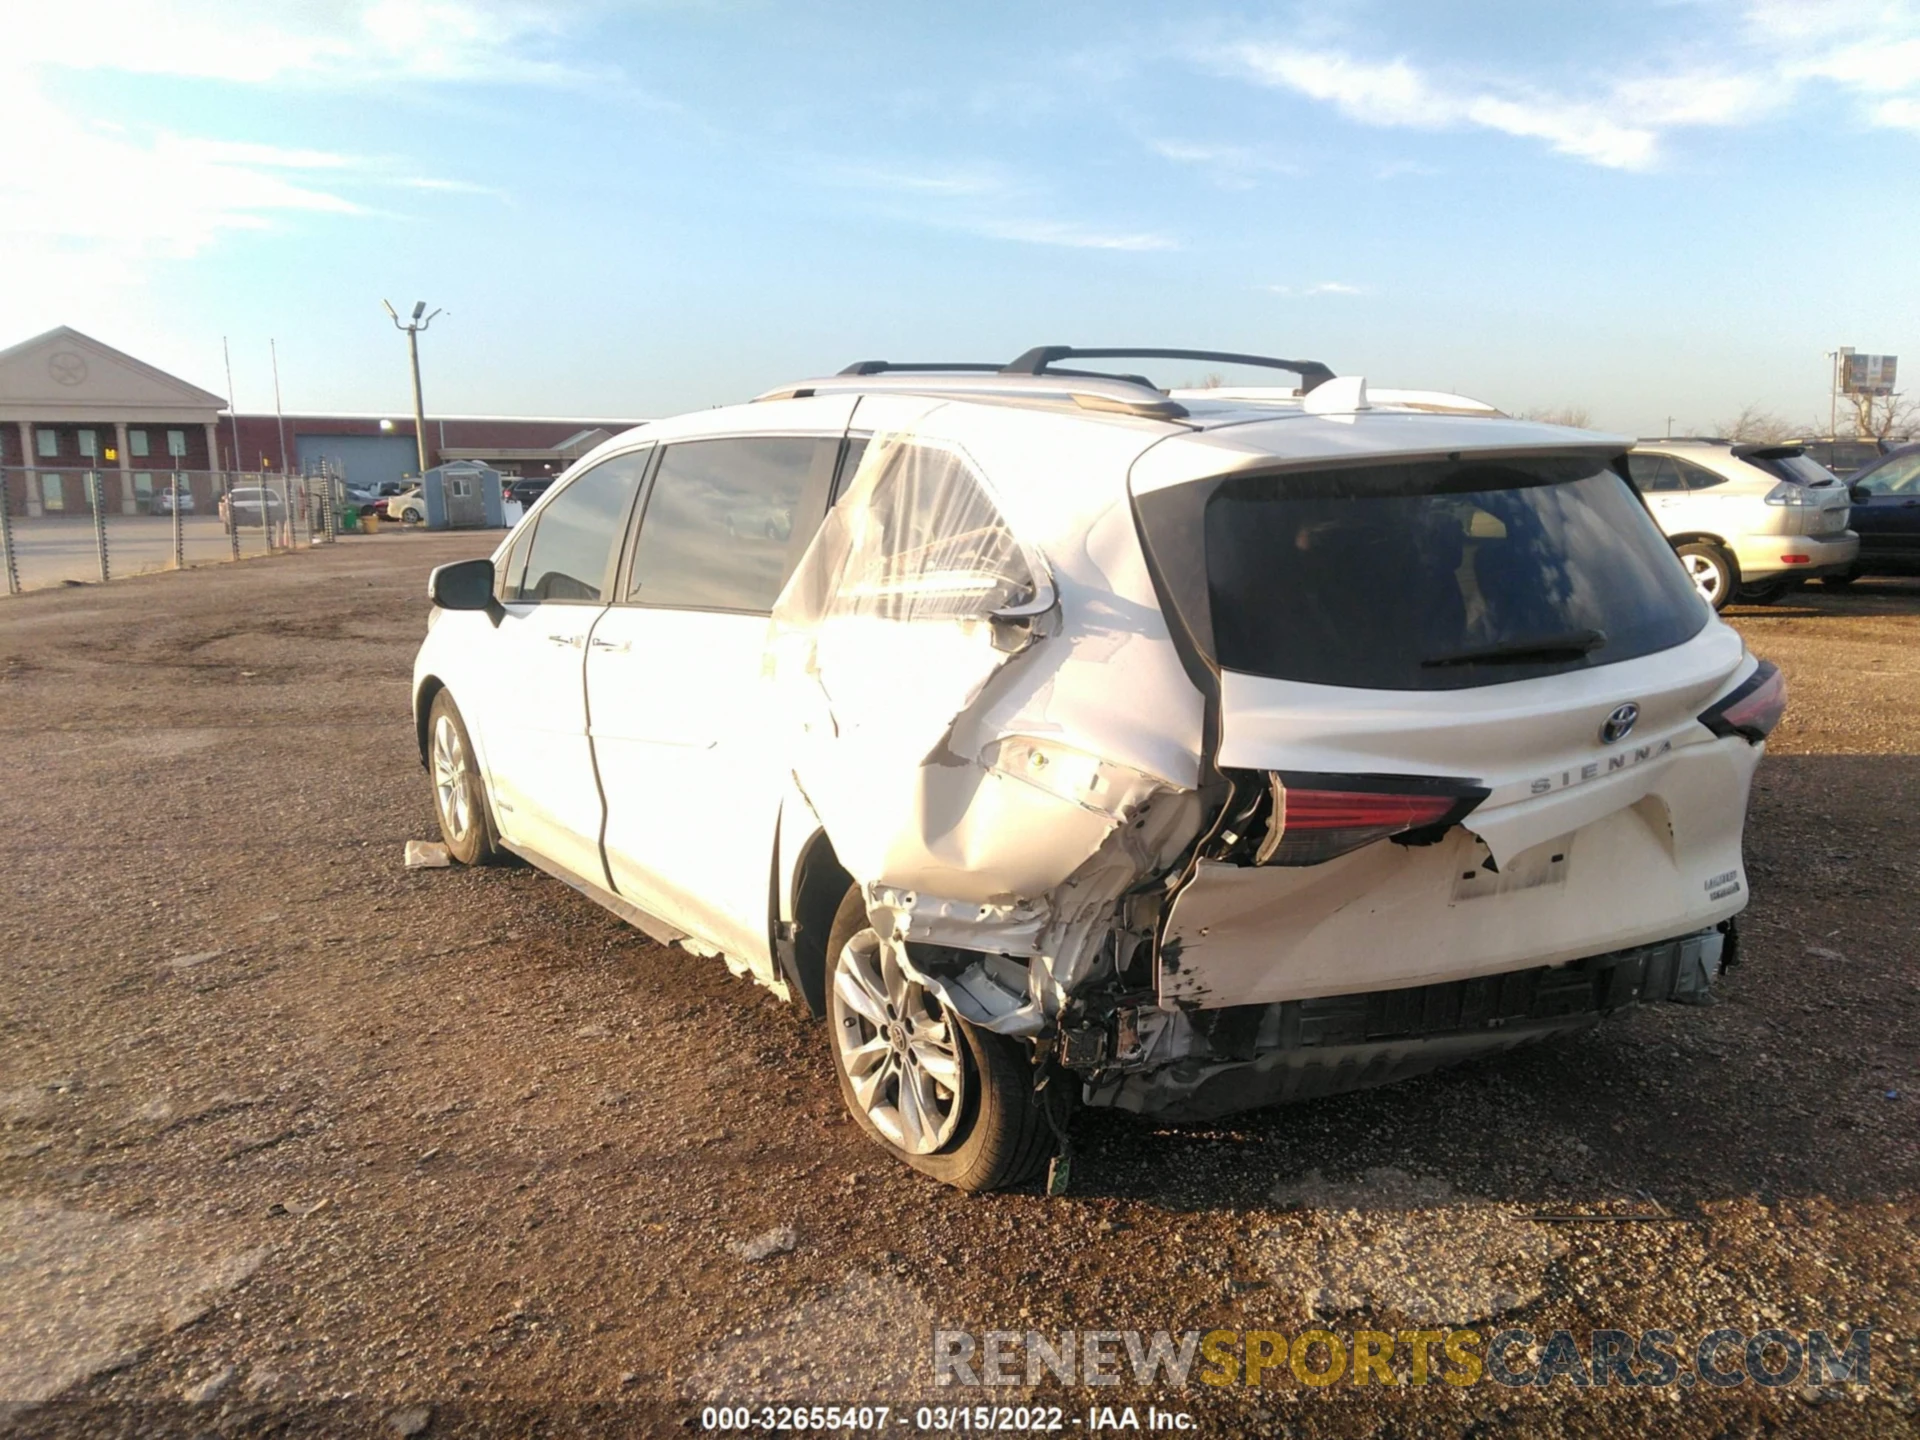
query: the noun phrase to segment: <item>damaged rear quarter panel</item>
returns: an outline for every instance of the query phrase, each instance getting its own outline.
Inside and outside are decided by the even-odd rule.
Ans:
[[[1012,409],[892,398],[874,411],[885,419],[842,506],[853,509],[824,528],[795,577],[831,569],[834,545],[857,556],[863,541],[856,529],[875,500],[892,444],[940,446],[959,454],[1053,588],[1057,608],[1010,644],[985,616],[905,618],[873,613],[837,613],[829,600],[800,622],[776,607],[773,652],[783,698],[796,718],[791,768],[844,863],[897,936],[1035,957],[1051,1013],[1111,930],[1116,899],[1149,868],[1170,863],[1198,827],[1197,806],[1146,801],[1153,818],[1108,815],[990,766],[997,741],[1027,736],[1147,777],[1141,787],[1172,800],[1197,785],[1202,703],[1171,645],[1141,556],[1125,491],[1126,468],[1158,429],[1062,420]],[[830,575],[827,591],[861,583],[850,562]],[[948,508],[936,493],[918,502],[934,521]]]

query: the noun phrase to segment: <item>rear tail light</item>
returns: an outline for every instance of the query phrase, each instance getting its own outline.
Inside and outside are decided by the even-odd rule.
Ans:
[[[1787,697],[1784,677],[1772,662],[1761,661],[1753,674],[1737,688],[1698,717],[1701,723],[1719,737],[1739,736],[1754,744],[1764,740],[1780,720],[1786,706]]]
[[[1780,481],[1763,497],[1766,504],[1778,506],[1795,507],[1817,506],[1822,503],[1823,497],[1811,494],[1806,487],[1791,481]]]
[[[1472,810],[1488,792],[1467,782],[1417,777],[1274,774],[1269,775],[1271,799],[1266,832],[1252,856],[1254,864],[1292,866],[1317,865],[1382,839],[1401,836],[1411,843],[1434,839]]]
[[[1785,554],[1781,558],[1783,564],[1811,564],[1811,557],[1807,555],[1793,554]]]

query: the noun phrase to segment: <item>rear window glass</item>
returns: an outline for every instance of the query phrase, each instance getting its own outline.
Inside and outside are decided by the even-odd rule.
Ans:
[[[1809,455],[1795,452],[1784,454],[1770,453],[1747,455],[1748,462],[1756,465],[1781,479],[1806,486],[1832,485],[1836,482],[1837,477]]]
[[[1631,659],[1682,643],[1704,627],[1708,614],[1665,540],[1622,478],[1588,459],[1497,465],[1433,462],[1227,479],[1216,487],[1202,519],[1207,586],[1216,660],[1228,669],[1292,681],[1389,690],[1443,690],[1498,683]]]

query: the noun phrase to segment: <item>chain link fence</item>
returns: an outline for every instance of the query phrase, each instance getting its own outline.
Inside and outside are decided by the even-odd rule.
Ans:
[[[145,472],[0,469],[0,570],[8,594],[64,584],[102,582],[130,575],[268,555],[334,542],[347,499],[341,479],[329,473],[293,474],[206,471]]]

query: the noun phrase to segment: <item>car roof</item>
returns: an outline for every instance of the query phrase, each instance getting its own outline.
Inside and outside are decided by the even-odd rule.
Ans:
[[[1920,452],[1920,440],[1900,445],[1886,452],[1853,473],[1850,479],[1856,482],[1893,461],[1905,458]]]
[[[1140,376],[984,365],[887,365],[865,361],[837,374],[791,382],[764,393],[748,404],[694,413],[640,426],[611,438],[576,462],[575,470],[641,442],[752,432],[758,406],[774,412],[782,401],[840,398],[850,408],[853,430],[861,430],[860,404],[867,396],[925,400],[924,422],[976,453],[990,479],[1000,480],[988,454],[1014,470],[1006,484],[1076,490],[1085,504],[1126,489],[1152,488],[1251,467],[1304,466],[1400,456],[1577,453],[1610,459],[1632,446],[1629,437],[1516,419],[1484,401],[1443,391],[1370,387],[1362,375],[1339,376],[1317,363],[1220,356],[1233,364],[1243,359],[1301,373],[1299,387],[1225,386],[1160,390]],[[1063,425],[1081,429],[1080,464],[1060,464]],[[1055,458],[1042,468],[1019,459],[1023,446],[1044,449]],[[1072,352],[1076,354],[1193,356],[1217,353],[1178,351]]]

